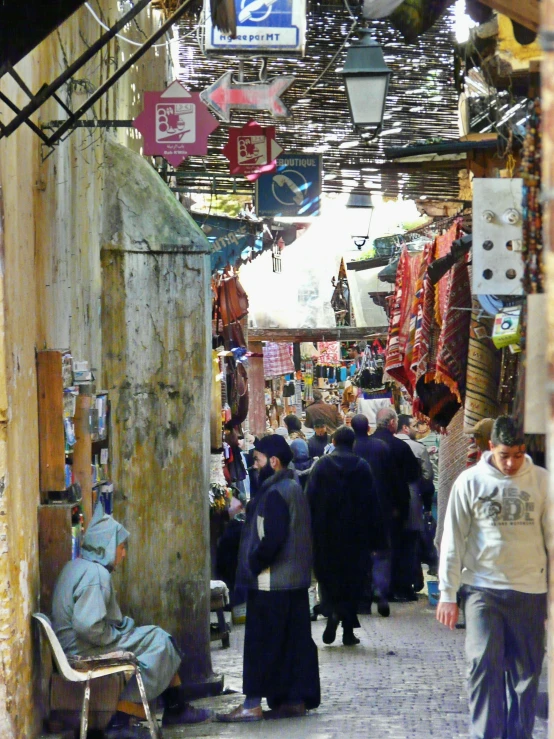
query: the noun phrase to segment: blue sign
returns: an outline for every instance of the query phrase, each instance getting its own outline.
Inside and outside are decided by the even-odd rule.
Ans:
[[[194,219],[203,229],[213,249],[211,256],[211,265],[212,273],[223,269],[228,265],[234,266],[237,262],[248,259],[252,252],[260,251],[262,247],[257,244],[256,233],[259,227],[251,222],[245,220],[228,217],[202,214],[193,212],[192,215]]]
[[[262,49],[265,54],[278,53],[283,51],[304,53],[306,24],[306,0],[235,0],[237,23],[237,37],[233,39],[212,25],[210,0],[204,0],[205,26],[205,52],[226,52],[234,54]]]
[[[322,155],[284,154],[277,159],[277,168],[274,173],[261,175],[256,182],[256,212],[259,217],[285,216],[294,217],[316,216],[320,214],[320,209],[322,174]]]

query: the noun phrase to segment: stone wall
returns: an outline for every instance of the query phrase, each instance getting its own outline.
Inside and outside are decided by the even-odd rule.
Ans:
[[[35,349],[70,348],[77,359],[88,360],[100,375],[102,369],[100,240],[103,220],[103,190],[106,174],[103,164],[104,141],[109,135],[138,152],[142,141],[132,130],[77,129],[49,155],[37,137],[25,124],[7,139],[0,140],[0,202],[4,209],[3,242],[0,252],[0,736],[4,739],[29,739],[37,734],[41,716],[36,708],[38,664],[33,652],[32,612],[39,608],[37,532],[38,478],[38,452]],[[15,68],[33,92],[52,80],[104,32],[84,6]],[[91,111],[87,117],[133,119],[141,110],[143,89],[164,89],[170,78],[166,48],[150,50]],[[74,109],[85,100],[87,92],[101,84],[136,48],[116,38],[59,91],[60,97]],[[138,15],[138,27],[132,24],[122,34],[139,42],[159,26],[160,15],[150,8]],[[53,100],[32,117],[37,125],[66,118],[62,107]],[[97,15],[109,26],[118,16],[117,0],[99,0],[93,4]],[[29,100],[7,75],[0,80],[0,89],[20,108]],[[6,123],[14,114],[0,103],[0,120]]]

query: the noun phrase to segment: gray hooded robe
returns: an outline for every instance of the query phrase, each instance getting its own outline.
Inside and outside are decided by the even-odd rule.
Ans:
[[[94,656],[118,650],[130,651],[138,658],[148,699],[153,700],[166,689],[179,667],[181,660],[170,635],[157,626],[136,627],[133,618],[123,617],[117,601],[109,569],[114,564],[117,546],[128,539],[130,533],[109,515],[104,513],[102,505],[98,504],[84,537],[81,558],[70,561],[64,567],[57,581],[53,596],[52,624],[64,651],[69,656]],[[120,699],[141,703],[141,698],[134,677],[125,687]]]

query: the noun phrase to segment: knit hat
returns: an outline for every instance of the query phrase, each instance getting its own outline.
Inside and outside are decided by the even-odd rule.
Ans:
[[[488,450],[488,444],[490,440],[494,423],[494,419],[490,418],[483,418],[473,428],[469,429],[467,433],[474,437],[476,445],[484,451]]]
[[[277,434],[274,434],[264,437],[255,444],[255,449],[269,458],[274,456],[278,458],[283,466],[287,467],[293,459],[293,453],[285,438]]]

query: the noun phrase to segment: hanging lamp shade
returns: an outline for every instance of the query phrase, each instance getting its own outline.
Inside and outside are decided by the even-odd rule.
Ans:
[[[382,48],[371,38],[369,29],[361,29],[362,37],[348,49],[344,66],[336,71],[343,76],[351,117],[355,127],[367,133],[377,135],[382,129],[384,111],[391,71],[385,64]]]

